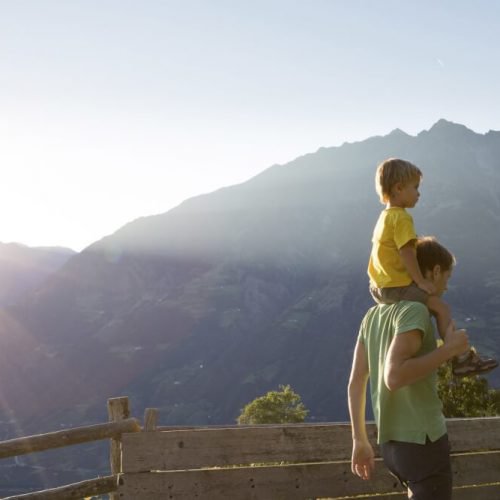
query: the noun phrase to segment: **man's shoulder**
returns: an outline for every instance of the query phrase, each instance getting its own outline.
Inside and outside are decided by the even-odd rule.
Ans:
[[[412,330],[420,330],[423,332],[432,331],[432,323],[430,317],[430,313],[426,305],[418,302],[403,301],[398,303],[399,309],[394,318],[394,326],[396,334]]]
[[[389,305],[377,305],[370,308],[364,316],[360,329],[361,337],[364,338],[371,335],[375,332],[379,335],[384,332],[402,333],[411,330],[420,330],[424,332],[432,331],[432,324],[428,308],[422,303],[410,301],[402,301],[397,303]]]
[[[367,314],[373,314],[387,311],[388,310],[394,310],[395,312],[402,311],[411,310],[416,312],[419,311],[423,311],[428,313],[428,309],[426,305],[420,302],[403,300],[396,303],[390,304],[377,304],[371,307],[367,312]]]
[[[383,316],[391,317],[394,319],[409,317],[416,317],[429,318],[430,314],[426,305],[419,302],[411,301],[401,301],[394,304],[380,304],[372,307],[365,313],[365,320],[372,319],[376,316],[384,317]]]
[[[430,314],[428,309],[426,305],[420,302],[412,301],[401,301],[398,303],[394,305],[397,305],[401,311],[411,311],[417,313],[424,313],[428,316]]]

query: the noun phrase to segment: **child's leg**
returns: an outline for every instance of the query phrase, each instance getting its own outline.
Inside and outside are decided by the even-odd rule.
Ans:
[[[452,359],[452,370],[454,375],[458,376],[482,374],[487,372],[498,366],[498,362],[495,359],[482,357],[478,355],[473,347],[464,353]],[[436,318],[437,325],[440,337],[444,340],[447,328],[452,320],[451,315],[451,310],[448,304],[444,302],[437,296],[429,296],[427,303],[427,307]]]
[[[440,337],[444,340],[446,333],[446,331],[452,319],[450,306],[439,297],[432,295],[428,297],[427,304],[428,309],[432,312],[436,319],[437,326]]]
[[[439,297],[432,295],[428,297],[427,306],[431,313],[436,317],[436,321],[439,334],[443,342],[449,325],[452,320],[451,314],[451,310],[450,306]],[[457,356],[458,360],[464,360],[468,358],[469,352],[467,352]]]

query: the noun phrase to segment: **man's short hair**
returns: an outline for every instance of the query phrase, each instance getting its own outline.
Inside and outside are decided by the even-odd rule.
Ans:
[[[408,161],[395,158],[389,158],[379,164],[376,171],[375,182],[375,188],[380,200],[383,204],[387,203],[393,189],[398,182],[404,185],[412,181],[420,181],[423,175],[420,169],[416,166]]]
[[[440,265],[441,271],[447,271],[452,268],[456,261],[454,256],[444,246],[439,243],[435,237],[431,236],[426,236],[417,238],[416,249],[417,260],[422,274],[425,275],[426,271],[432,271],[436,265]]]

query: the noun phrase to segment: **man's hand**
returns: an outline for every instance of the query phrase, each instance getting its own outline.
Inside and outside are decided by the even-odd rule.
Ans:
[[[447,328],[446,333],[444,339],[444,345],[452,352],[452,357],[457,356],[467,351],[470,347],[468,340],[468,336],[465,329],[455,329],[454,321],[451,321]]]
[[[367,441],[363,441],[353,440],[353,448],[351,466],[352,473],[365,480],[371,479],[372,473],[374,469],[374,453],[371,444]]]
[[[424,279],[416,283],[418,287],[426,292],[430,295],[434,295],[437,291],[435,286],[431,281]]]

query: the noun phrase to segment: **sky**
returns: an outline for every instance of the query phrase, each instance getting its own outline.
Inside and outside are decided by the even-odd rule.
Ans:
[[[441,118],[460,123],[479,133],[500,129],[500,43],[497,36],[500,19],[500,2],[447,0],[0,0],[0,242],[18,242],[31,246],[65,246],[79,251],[138,217],[167,212],[185,199],[250,179],[273,164],[283,164],[320,148],[358,141],[399,128],[412,135],[429,128]]]

